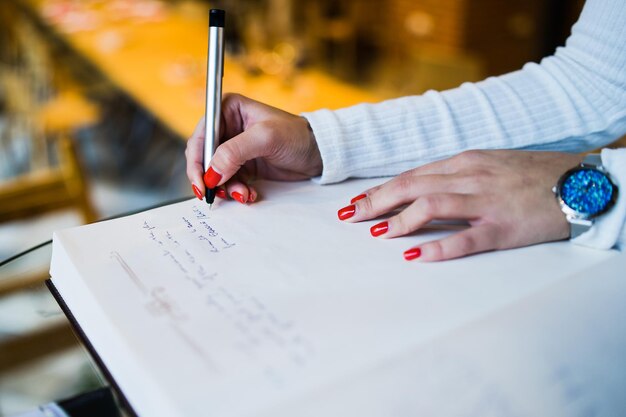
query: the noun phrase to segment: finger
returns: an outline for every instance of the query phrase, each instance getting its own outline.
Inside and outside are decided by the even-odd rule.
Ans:
[[[292,114],[280,109],[236,93],[227,93],[223,95],[222,106],[222,115],[225,123],[221,136],[228,139],[237,135],[243,131],[248,127],[262,121],[278,116],[293,116]]]
[[[203,178],[203,168],[202,164],[204,139],[204,117],[198,123],[192,135],[188,140],[185,152],[187,166],[186,169],[186,173],[196,196],[201,199],[205,192],[205,188]]]
[[[379,186],[374,187],[355,197],[351,201],[353,215],[342,219],[354,222],[372,219],[390,212],[403,205],[411,203],[420,197],[431,194],[450,193],[463,193],[466,189],[465,185],[467,181],[461,176],[445,174],[416,175],[408,171]]]
[[[246,130],[246,126],[253,122],[255,114],[262,113],[264,106],[260,103],[241,95],[233,93],[227,93],[223,96],[221,112],[220,137],[220,145],[228,140],[241,134]],[[213,188],[218,185],[224,184],[233,174],[232,174],[220,167],[220,158],[224,158],[223,153],[226,153],[225,157],[228,158],[229,147],[220,148],[219,144],[211,160],[209,168],[207,172],[203,172],[203,185],[209,188]],[[200,146],[200,152],[203,152],[203,146]],[[203,126],[201,126],[202,132],[204,132]],[[217,164],[214,162],[217,158]]]
[[[225,93],[223,96],[221,111],[222,121],[220,136],[223,138],[223,142],[243,132],[248,125],[254,124],[259,114],[264,114],[266,110],[269,106],[239,94],[233,93]]]
[[[422,185],[426,185],[430,184],[439,187],[438,178],[454,178],[457,180],[456,184],[465,187],[473,184],[468,175],[458,175],[459,172],[470,167],[474,167],[484,165],[488,163],[490,159],[486,152],[473,150],[471,151],[466,151],[451,157],[429,163],[405,172],[401,174],[389,182],[369,189],[359,196],[364,195],[371,195],[380,189],[385,187],[390,183],[396,180],[403,181],[411,181],[419,178],[423,181]],[[423,194],[440,192],[444,191],[453,192],[462,192],[463,189],[456,187],[451,189],[427,189],[421,188]],[[449,182],[446,186],[455,185]]]
[[[223,187],[219,187],[217,188],[216,189],[216,197],[220,198],[221,199],[228,199],[228,196],[225,189]]]
[[[467,176],[462,176],[457,174],[457,170],[449,170],[449,164],[445,161],[438,161],[402,173],[386,183],[374,186],[353,198],[357,200],[363,198],[363,196],[371,195],[387,187],[392,184],[395,186],[401,187],[415,181],[420,181],[420,186],[417,190],[421,191],[421,194],[433,193],[442,191],[441,187],[444,187],[451,192],[462,192],[468,183],[466,180]],[[452,185],[454,187],[449,189]]]
[[[250,190],[246,184],[238,180],[230,180],[226,185],[226,191],[227,195],[231,197],[233,200],[237,201],[242,204],[248,202],[250,195]]]
[[[271,133],[264,129],[257,128],[257,125],[225,142],[220,145],[216,150],[211,160],[209,171],[204,177],[206,186],[210,188],[224,183],[228,180],[248,161],[256,158],[268,156],[271,152]]]
[[[450,162],[452,158],[446,158],[434,161],[422,165],[411,170],[406,172],[412,175],[429,175],[450,174],[456,172],[456,170]]]
[[[442,239],[425,243],[418,247],[412,248],[404,252],[405,259],[409,260],[416,259],[427,262],[447,260],[496,249],[499,240],[497,227],[493,224],[485,224],[472,227]]]
[[[482,199],[476,196],[461,194],[432,194],[420,197],[414,202],[396,215],[371,227],[370,232],[375,237],[379,237],[391,238],[408,234],[417,230],[433,220],[438,219],[452,219],[471,220],[479,217],[483,209]]]
[[[257,201],[258,197],[258,193],[254,187],[249,184],[247,186],[249,190],[249,196],[248,203],[253,203]]]

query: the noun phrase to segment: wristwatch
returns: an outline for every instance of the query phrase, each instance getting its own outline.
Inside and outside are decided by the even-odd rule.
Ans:
[[[601,164],[600,154],[588,154],[580,165],[565,172],[560,178],[556,186],[552,189],[566,218],[570,225],[570,238],[574,238],[587,231],[592,226],[595,219],[612,208],[617,200],[618,188],[610,175]]]

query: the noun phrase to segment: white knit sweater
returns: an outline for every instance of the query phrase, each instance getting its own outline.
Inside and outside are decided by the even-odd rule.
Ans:
[[[324,167],[319,182],[323,184],[340,181],[350,177],[373,177],[394,175],[428,162],[448,157],[467,149],[522,149],[582,152],[605,146],[626,133],[626,0],[588,0],[564,47],[558,49],[554,55],[543,59],[540,64],[528,63],[521,70],[475,83],[465,83],[458,88],[442,92],[428,91],[424,95],[404,97],[375,104],[362,104],[336,111],[322,110],[302,114],[308,119],[319,145]],[[603,164],[607,165],[620,186],[619,204],[576,241],[590,246],[607,248],[626,243],[626,229],[623,224],[626,213],[626,150],[603,152]]]

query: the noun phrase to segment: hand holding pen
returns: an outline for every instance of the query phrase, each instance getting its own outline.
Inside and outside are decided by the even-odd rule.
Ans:
[[[306,119],[277,109],[236,94],[227,95],[221,100],[224,55],[224,35],[225,11],[212,8],[209,17],[209,45],[207,67],[206,102],[205,118],[199,122],[187,146],[186,154],[188,162],[187,171],[195,195],[200,199],[205,198],[208,204],[212,204],[215,197],[225,198],[229,196],[241,203],[255,202],[258,193],[248,182],[257,177],[280,180],[300,180],[319,175],[323,167],[315,139]]]
[[[219,198],[231,198],[241,203],[251,203],[257,200],[257,192],[251,182],[255,178],[291,181],[306,179],[320,175],[322,171],[322,162],[315,138],[306,119],[256,101],[238,94],[225,94],[222,103],[221,143],[213,154],[208,171],[203,169],[202,160],[205,135],[205,120],[200,120],[188,142],[186,151],[187,167],[187,175],[192,185],[193,190],[198,199],[204,199],[204,187],[215,188],[215,195]]]

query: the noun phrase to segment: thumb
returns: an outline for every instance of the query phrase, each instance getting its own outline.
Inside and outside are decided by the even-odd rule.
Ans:
[[[260,125],[256,125],[223,143],[217,148],[211,160],[210,166],[204,176],[205,185],[209,188],[214,188],[224,183],[229,179],[248,161],[257,158],[267,156],[271,150],[270,141],[271,143],[270,133],[263,129],[259,129]]]

